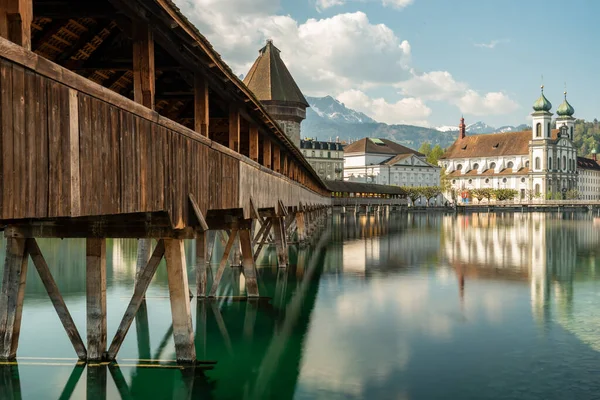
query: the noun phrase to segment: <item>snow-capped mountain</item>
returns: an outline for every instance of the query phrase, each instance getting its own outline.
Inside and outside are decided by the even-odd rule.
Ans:
[[[507,125],[496,128],[485,123],[481,121],[479,121],[473,124],[467,125],[466,129],[467,133],[480,134],[500,132],[512,132],[521,131],[527,129],[527,125],[523,124],[518,126],[513,126]],[[442,126],[434,128],[441,132],[458,132],[458,126]]]
[[[342,103],[330,96],[320,97],[313,97],[305,96],[311,108],[306,111],[308,112],[314,112],[320,117],[334,122],[349,123],[375,123],[377,122],[363,113],[348,108]]]

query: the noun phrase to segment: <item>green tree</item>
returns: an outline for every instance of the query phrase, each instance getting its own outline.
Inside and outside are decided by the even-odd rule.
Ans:
[[[575,200],[579,198],[579,193],[577,189],[571,189],[566,192],[566,199],[573,200]]]
[[[419,148],[418,151],[428,157],[432,150],[431,145],[430,143],[426,141],[427,142],[423,142]]]
[[[418,198],[420,198],[423,194],[422,189],[424,188],[420,187],[409,186],[405,186],[401,188],[406,192],[406,196],[410,199],[413,204],[414,206],[414,204]]]
[[[478,200],[478,203],[482,203],[481,202],[485,197],[485,189],[474,189],[472,190],[471,191],[471,195]]]
[[[495,189],[494,192],[494,197],[499,201],[503,201],[512,200],[518,195],[518,191],[513,189]]]
[[[427,156],[427,162],[434,165],[438,165],[438,161],[443,154],[444,154],[444,150],[442,148],[439,144],[436,144],[431,150]]]
[[[436,198],[441,192],[441,188],[437,186],[423,186],[425,187],[421,187],[421,190],[422,196],[426,198],[428,205],[430,200]]]

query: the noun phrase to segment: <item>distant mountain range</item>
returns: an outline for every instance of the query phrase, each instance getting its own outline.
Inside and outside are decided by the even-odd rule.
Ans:
[[[320,97],[305,96],[311,107],[307,109],[307,118],[302,124],[302,136],[314,138],[321,140],[334,140],[338,138],[342,141],[351,142],[366,137],[385,138],[415,149],[419,148],[423,142],[429,142],[434,145],[438,144],[443,147],[447,147],[455,141],[459,126],[443,126],[435,128],[428,128],[410,125],[390,125],[378,122],[363,113],[348,108],[342,103],[330,96]],[[511,126],[506,126],[495,128],[482,122],[478,122],[467,126],[467,132],[475,134],[497,132],[519,131],[526,129],[527,125]]]

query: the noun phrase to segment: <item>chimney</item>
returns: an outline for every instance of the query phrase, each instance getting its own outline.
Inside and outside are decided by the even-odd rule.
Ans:
[[[464,117],[461,117],[459,128],[459,139],[464,139],[466,135],[466,127],[464,121]]]

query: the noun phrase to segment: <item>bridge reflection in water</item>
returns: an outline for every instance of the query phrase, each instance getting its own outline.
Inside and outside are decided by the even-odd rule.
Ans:
[[[589,215],[493,214],[452,215],[391,213],[390,215],[347,216],[333,215],[327,227],[310,247],[290,249],[290,267],[283,269],[271,266],[276,254],[270,249],[257,261],[260,292],[270,298],[247,299],[244,295],[245,287],[240,267],[227,268],[218,297],[211,299],[191,299],[194,318],[196,352],[201,363],[193,368],[176,365],[169,313],[167,277],[163,267],[159,269],[136,319],[132,333],[124,343],[119,363],[84,366],[71,357],[72,351],[51,308],[42,284],[33,274],[29,279],[24,310],[22,341],[30,352],[19,357],[19,363],[0,364],[0,398],[242,398],[246,399],[291,398],[324,368],[330,369],[327,380],[348,379],[345,367],[336,372],[336,351],[315,355],[325,341],[337,336],[346,341],[352,335],[341,322],[345,315],[326,314],[338,303],[335,297],[343,295],[343,290],[330,290],[330,286],[343,285],[337,281],[350,277],[353,283],[392,280],[399,274],[411,285],[416,281],[409,276],[420,269],[426,274],[452,277],[456,295],[443,301],[458,303],[466,319],[474,316],[467,311],[470,303],[490,300],[479,295],[477,282],[487,281],[529,284],[531,315],[543,332],[551,322],[556,322],[592,348],[600,350],[600,341],[593,334],[593,322],[580,318],[575,306],[575,283],[595,272],[595,249],[600,242],[600,231],[589,220]],[[85,244],[76,240],[40,240],[40,246],[56,268],[52,271],[78,326],[85,325]],[[115,239],[109,243],[108,279],[110,314],[118,317],[126,306],[128,292],[135,275],[136,241]],[[361,360],[357,343],[355,348],[346,346],[347,359]],[[354,296],[366,295],[363,300],[369,305],[370,297],[357,286]],[[108,319],[109,332],[114,331],[120,321]],[[194,260],[193,246],[186,246],[187,260]],[[431,298],[420,296],[424,307],[433,304]],[[317,337],[324,329],[332,331],[327,337]],[[327,290],[325,297],[317,295],[324,286]],[[354,372],[362,377],[368,377],[368,372]],[[396,291],[411,289],[402,284]],[[382,344],[375,352],[389,348]]]

